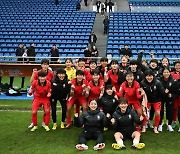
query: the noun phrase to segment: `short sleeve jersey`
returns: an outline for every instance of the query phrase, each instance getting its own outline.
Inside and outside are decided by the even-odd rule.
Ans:
[[[101,88],[104,87],[104,81],[103,80],[99,80],[99,84],[96,86],[93,81],[90,81],[89,83],[90,91],[89,96],[89,100],[98,98],[101,92]]]
[[[82,95],[83,90],[82,86],[84,83],[87,88],[88,84],[87,80],[83,79],[81,83],[82,84],[77,84],[77,79],[76,78],[71,80],[71,85],[74,85],[75,88],[74,93],[74,97],[81,97]]]
[[[34,99],[38,101],[45,101],[49,100],[49,97],[47,97],[47,94],[51,92],[51,85],[50,81],[46,80],[44,85],[42,87],[40,84],[38,80],[34,80],[32,84],[32,89],[34,92]]]

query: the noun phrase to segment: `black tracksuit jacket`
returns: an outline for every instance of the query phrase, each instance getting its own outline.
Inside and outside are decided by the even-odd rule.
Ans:
[[[89,108],[87,111],[83,112],[81,116],[78,118],[75,117],[74,119],[75,125],[80,127],[84,125],[84,131],[91,132],[103,131],[104,126],[106,126],[106,121],[107,123],[106,117],[104,113],[98,109],[95,111],[91,111]]]
[[[168,89],[169,91],[170,92],[164,95],[164,97],[162,97],[162,100],[165,102],[172,102],[177,96],[177,94],[175,94],[173,88],[174,90],[175,84],[175,80],[170,76],[168,80],[166,82],[163,77],[160,78],[160,82],[161,82],[164,88],[164,89]],[[172,95],[172,97],[168,97],[168,94],[171,93]]]
[[[109,95],[105,93],[102,98],[98,100],[99,104],[99,106],[103,108],[103,112],[106,114],[109,113],[112,117],[112,115],[115,111],[117,106],[117,101],[114,97],[114,94],[110,95]]]
[[[116,131],[124,132],[124,131],[126,132],[131,131],[135,129],[134,123],[139,124],[141,124],[141,122],[138,115],[137,114],[129,105],[125,113],[122,113],[119,107],[117,107],[115,112],[114,112],[112,117],[115,119]]]
[[[147,96],[148,102],[148,103],[152,103],[161,102],[162,98],[165,94],[165,90],[161,82],[155,78],[154,78],[152,82],[150,83],[145,79],[141,82],[141,86],[144,90]]]
[[[52,85],[52,94],[51,98],[54,99],[58,100],[59,99],[66,99],[67,96],[70,92],[70,88],[71,86],[68,82],[67,75],[66,75],[64,80],[62,81],[61,82],[56,74],[55,79],[54,77],[51,81]]]

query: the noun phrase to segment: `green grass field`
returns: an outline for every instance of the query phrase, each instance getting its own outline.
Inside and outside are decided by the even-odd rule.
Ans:
[[[45,132],[45,130],[40,126],[42,121],[42,111],[38,115],[38,121],[39,127],[36,132],[31,132],[27,127],[31,121],[31,111],[30,113],[31,105],[31,101],[6,100],[0,100],[0,121],[1,125],[0,134],[0,153],[46,153],[60,153],[64,154],[75,153],[93,153],[108,154],[119,153],[126,154],[124,153],[130,154],[128,153],[134,154],[138,153],[153,154],[176,154],[180,153],[180,133],[177,133],[177,127],[175,132],[171,133],[166,131],[166,127],[165,125],[163,133],[157,134],[153,134],[152,129],[148,129],[146,133],[142,135],[142,140],[146,145],[146,147],[140,151],[135,150],[131,148],[132,142],[127,140],[125,143],[127,149],[123,151],[116,151],[111,148],[111,145],[114,141],[113,135],[114,131],[113,130],[105,132],[105,139],[106,147],[101,151],[94,151],[93,146],[95,145],[95,141],[90,141],[87,143],[90,148],[86,151],[80,152],[75,149],[75,146],[78,142],[78,137],[83,128],[78,128],[73,126],[71,129],[60,129],[60,127],[55,131]],[[57,112],[58,119],[60,122],[60,112]],[[52,120],[49,125],[52,129]]]

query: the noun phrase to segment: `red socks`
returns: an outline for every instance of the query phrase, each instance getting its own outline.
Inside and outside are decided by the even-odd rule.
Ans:
[[[159,126],[160,119],[160,115],[156,115],[155,118],[155,122],[154,126],[157,127]]]
[[[67,125],[70,124],[71,124],[71,118],[66,118]]]
[[[146,126],[147,117],[145,115],[141,115],[144,117],[142,124],[142,126]]]
[[[37,126],[37,112],[33,113],[32,114],[32,121],[34,126]]]
[[[50,118],[50,110],[49,112],[45,112],[44,117],[43,115],[43,119],[44,121],[46,126],[50,125],[49,124]]]

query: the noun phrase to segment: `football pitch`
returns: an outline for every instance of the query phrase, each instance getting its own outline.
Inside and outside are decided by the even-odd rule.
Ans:
[[[42,112],[38,112],[38,130],[34,132],[30,132],[30,129],[27,128],[31,121],[31,101],[7,100],[0,100],[0,121],[1,125],[0,138],[0,153],[60,153],[64,154],[75,153],[86,153],[115,154],[113,153],[132,154],[140,153],[147,154],[176,154],[180,153],[180,133],[177,133],[177,128],[171,133],[166,130],[166,126],[163,127],[163,132],[159,134],[154,134],[152,129],[148,128],[146,133],[142,134],[141,141],[145,143],[146,147],[140,151],[131,148],[132,141],[128,140],[124,142],[127,148],[126,150],[116,150],[112,149],[111,145],[114,141],[114,130],[109,130],[105,132],[105,140],[106,146],[103,150],[99,151],[94,151],[93,146],[95,145],[95,141],[88,141],[87,144],[89,147],[89,149],[85,151],[76,151],[75,146],[78,142],[78,137],[83,128],[78,128],[73,126],[69,129],[60,129],[60,116],[61,112],[57,113],[57,118],[59,126],[55,131],[51,130],[47,132],[41,127],[42,117]],[[48,126],[52,129],[52,120]],[[59,106],[58,109],[60,111]]]

